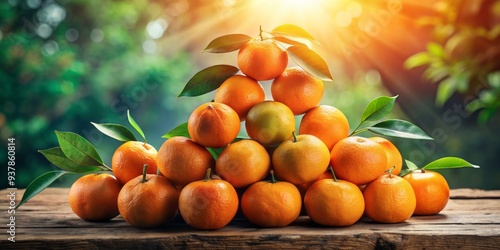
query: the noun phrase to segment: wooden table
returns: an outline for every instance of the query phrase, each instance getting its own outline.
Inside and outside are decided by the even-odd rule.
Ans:
[[[60,249],[114,249],[160,248],[164,249],[179,248],[205,248],[210,249],[233,248],[294,248],[309,249],[313,248],[374,249],[500,249],[500,191],[491,191],[464,189],[452,190],[451,199],[443,212],[434,216],[416,216],[401,224],[379,224],[371,222],[368,218],[363,218],[353,226],[340,228],[321,227],[312,223],[307,216],[302,216],[294,223],[288,227],[267,229],[255,227],[240,217],[221,230],[209,231],[201,231],[190,228],[178,217],[166,227],[153,229],[140,229],[132,227],[125,223],[121,217],[102,223],[85,222],[72,213],[67,200],[68,189],[49,188],[18,209],[15,214],[16,232],[15,242],[9,242],[5,227],[9,223],[7,190],[0,190],[2,207],[0,223],[2,226],[0,243],[1,249],[37,249],[41,248]],[[22,190],[16,190],[17,202],[22,197]]]

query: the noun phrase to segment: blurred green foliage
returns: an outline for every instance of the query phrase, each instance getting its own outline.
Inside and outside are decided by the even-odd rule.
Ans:
[[[424,50],[409,57],[405,62],[405,66],[415,72],[422,72],[421,86],[431,83],[437,86],[435,96],[417,96],[422,104],[428,103],[427,108],[416,108],[404,109],[408,115],[416,118],[428,116],[419,123],[429,134],[435,138],[435,142],[403,141],[396,141],[397,145],[405,151],[410,159],[425,164],[437,158],[450,155],[462,157],[475,164],[480,165],[481,169],[446,170],[440,171],[447,179],[451,187],[474,187],[488,189],[500,189],[500,171],[496,164],[499,160],[500,139],[497,135],[499,127],[500,117],[498,110],[500,106],[500,37],[500,1],[439,0],[432,1],[431,12],[420,16],[414,20],[417,29],[426,31],[429,35],[429,40],[423,41]]]
[[[500,1],[471,1],[461,0],[455,1],[445,0],[436,2],[436,16],[423,16],[417,21],[420,25],[432,27],[432,41],[427,44],[427,49],[412,56],[405,62],[405,67],[412,68],[425,65],[424,77],[434,83],[438,84],[436,99],[436,105],[442,106],[456,93],[462,94],[467,103],[466,109],[471,112],[479,111],[478,122],[485,123],[490,119],[500,106],[500,65],[497,61],[500,57],[500,22],[496,21],[500,18]]]
[[[11,1],[0,1],[0,82],[0,110],[1,142],[11,137],[16,138],[16,187],[24,187],[37,176],[53,168],[37,151],[58,145],[53,130],[70,131],[79,133],[94,143],[108,162],[118,143],[99,134],[90,122],[105,122],[126,123],[126,110],[130,109],[132,114],[139,122],[156,146],[161,145],[160,135],[178,124],[177,119],[184,119],[194,104],[188,102],[176,101],[175,97],[181,90],[193,67],[186,53],[181,51],[167,58],[159,53],[149,53],[147,46],[155,47],[155,41],[148,36],[145,30],[147,24],[161,14],[160,8],[154,8],[147,0],[125,1],[64,1],[64,5],[53,1]],[[1,162],[6,162],[6,154],[1,154]],[[2,178],[1,187],[6,187],[6,179]]]

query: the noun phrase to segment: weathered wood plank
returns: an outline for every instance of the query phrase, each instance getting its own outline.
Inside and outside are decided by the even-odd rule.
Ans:
[[[357,249],[423,249],[455,248],[468,249],[497,249],[500,244],[500,198],[500,191],[468,190],[452,190],[452,198],[443,212],[434,216],[414,216],[404,223],[396,224],[380,224],[371,222],[367,217],[350,227],[336,228],[321,227],[311,222],[307,216],[302,216],[289,227],[268,229],[255,227],[240,217],[221,230],[211,231],[201,231],[193,229],[186,225],[179,216],[171,223],[165,227],[152,229],[140,229],[128,226],[120,216],[106,223],[96,223],[83,221],[73,214],[67,202],[68,189],[59,189],[49,188],[16,211],[16,243],[7,241],[7,233],[0,239],[1,249],[40,248],[65,249],[84,249],[175,248],[208,248],[212,249],[235,248],[249,249],[278,248],[320,249],[328,248]],[[4,209],[1,213],[0,223],[5,224],[9,220]],[[0,190],[1,204],[5,201],[7,190]],[[22,195],[22,190],[18,190],[16,194],[19,201]]]
[[[170,233],[166,234],[141,234],[140,238],[120,234],[120,237],[107,237],[103,235],[96,234],[73,237],[64,236],[56,238],[47,238],[42,236],[36,239],[20,239],[17,243],[2,242],[2,249],[40,248],[63,249],[101,249],[160,248],[171,248],[175,247],[188,248],[207,248],[211,249],[236,248],[248,249],[252,248],[261,249],[266,248],[329,249],[423,249],[459,249],[497,249],[500,241],[500,236],[465,235],[445,234],[438,235],[426,234],[385,233],[379,232],[360,233],[355,231],[349,234],[336,235],[328,234],[288,234],[284,233],[274,234],[263,233],[257,234],[251,234],[247,232],[240,232],[236,234],[203,233],[181,234]],[[58,234],[65,234],[65,230],[59,230]]]
[[[496,219],[500,218],[500,200],[481,200],[481,202],[468,200],[450,200],[446,208],[441,214],[432,216],[414,216],[409,220],[413,223],[440,224],[471,223],[490,223]],[[64,203],[58,203],[54,205],[39,205],[27,204],[17,211],[18,217],[23,217],[23,221],[29,222],[30,227],[48,227],[61,224],[68,226],[82,227],[106,225],[103,223],[95,223],[82,221],[73,213],[66,202]],[[244,221],[244,218],[239,217],[234,221]],[[120,217],[112,221],[121,221]],[[181,221],[180,217],[175,221]],[[41,221],[40,218],[47,218]]]
[[[453,189],[450,193],[451,199],[465,199],[469,198],[480,199],[500,199],[500,190],[491,190],[469,189]],[[50,202],[67,202],[69,190],[68,188],[49,188],[41,193],[43,199],[40,198],[40,195],[35,197],[26,204],[32,204],[38,201],[42,203],[46,203],[46,200],[50,200]],[[17,200],[19,200],[24,192],[24,190],[16,190]],[[3,199],[8,192],[9,191],[5,190],[0,190],[0,195]]]
[[[500,190],[490,190],[470,189],[455,189],[451,190],[450,195],[451,199],[500,199]]]
[[[116,218],[109,222],[99,223],[82,221],[79,218],[72,214],[67,214],[55,217],[53,214],[46,214],[30,215],[18,213],[18,225],[21,225],[26,228],[50,228],[54,227],[77,228],[86,228],[90,227],[101,228],[118,228],[129,227],[120,217]],[[420,224],[430,226],[430,227],[437,224],[453,226],[459,224],[470,224],[468,225],[498,223],[499,214],[484,213],[470,214],[452,214],[444,212],[442,214],[431,216],[414,216],[407,221],[413,225]],[[307,227],[315,227],[314,223],[310,222],[308,216],[302,216],[304,222],[298,223],[302,226]],[[249,223],[242,219],[239,221],[234,221],[229,225],[242,227]],[[372,223],[367,217],[360,219],[360,223]],[[178,218],[172,224],[175,225],[183,225],[186,223],[178,222],[182,220]]]

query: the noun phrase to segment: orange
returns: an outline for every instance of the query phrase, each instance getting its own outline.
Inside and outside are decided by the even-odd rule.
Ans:
[[[296,220],[300,213],[302,204],[301,196],[298,189],[292,183],[281,181],[276,181],[273,174],[271,174],[272,181],[263,181],[257,182],[248,187],[243,194],[241,201],[241,206],[244,216],[253,224],[263,227],[284,227]]]
[[[188,132],[190,137],[197,143],[205,147],[214,148],[220,148],[226,146],[234,140],[240,131],[240,119],[237,113],[230,107],[224,103],[214,102],[208,102],[201,105],[194,110],[188,120]]]
[[[392,169],[392,174],[397,175],[401,172],[403,161],[401,154],[397,148],[393,143],[386,139],[381,137],[372,137],[368,139],[370,139],[376,142],[382,146],[386,153],[387,159],[387,163],[386,170],[388,170],[394,167],[393,171]]]
[[[69,204],[74,213],[82,219],[89,221],[106,221],[116,217],[119,213],[117,202],[118,195],[122,186],[114,176],[104,173],[98,173],[96,174],[89,174],[81,177],[72,184],[69,194]]]
[[[279,179],[287,181],[297,185],[305,184],[314,180],[324,173],[329,164],[330,152],[324,143],[316,137],[312,135],[300,135],[296,136],[294,132],[292,136],[283,142],[277,147],[272,156],[272,163],[274,171]]]
[[[258,82],[248,77],[240,75],[236,75],[229,78],[225,81],[222,84],[216,91],[214,101],[226,104],[235,110],[239,117],[241,121],[244,121],[249,110],[256,104],[265,101],[265,93],[262,85]]]
[[[201,105],[192,112],[188,120],[188,132],[192,140],[205,147],[218,148],[226,146],[234,140],[238,134],[240,129],[240,120],[238,115],[232,108],[225,104],[214,102],[210,102]]]
[[[311,185],[318,181],[325,179],[333,179],[332,172],[327,169],[326,171],[322,173],[322,174],[312,181],[298,186],[299,190],[304,190],[304,195],[306,190],[307,191]]]
[[[323,179],[314,183],[307,191],[304,198],[304,205],[307,213],[311,219],[313,221],[318,224],[329,226],[349,226],[357,222],[363,214],[365,206],[364,198],[362,193],[358,187],[352,183],[343,180],[329,179]]]
[[[439,173],[427,170],[418,170],[404,176],[403,178],[409,182],[415,191],[416,201],[416,207],[414,213],[416,215],[432,215],[437,214],[444,209],[449,199],[450,191],[448,184],[445,178]]]
[[[224,180],[210,179],[210,168],[204,180],[201,180],[193,182],[184,187],[181,192],[179,198],[179,209],[182,217],[187,224],[194,228],[205,230],[219,229],[225,226],[234,218],[239,206],[237,192],[231,184]]]
[[[164,176],[153,174],[146,174],[147,164],[144,168],[143,176],[139,176],[131,180],[124,185],[118,196],[118,207],[121,215],[126,222],[133,226],[143,228],[160,226],[168,223],[174,218],[178,211],[178,200],[179,194],[176,188]]]
[[[157,173],[157,168],[156,157],[157,153],[156,149],[152,146],[144,142],[134,141],[128,141],[119,146],[114,153],[112,157],[112,170],[114,175],[120,182],[123,185],[132,179],[138,176],[142,175],[142,168],[146,163],[148,166],[148,173],[153,174]]]
[[[374,141],[362,137],[352,136],[341,140],[334,146],[331,152],[331,158],[330,163],[338,178],[351,182],[358,186],[367,184],[383,174],[387,164],[387,159],[385,151],[379,144]]]
[[[302,114],[315,107],[319,104],[323,96],[324,90],[324,85],[321,79],[316,78],[300,68],[295,67],[286,69],[283,73],[272,82],[271,89],[272,96],[275,101],[281,102],[288,106],[292,111],[296,115]]]
[[[282,103],[273,101],[264,101],[251,108],[247,115],[245,124],[247,133],[249,137],[266,147],[276,146],[291,136],[291,134],[295,129],[295,118],[291,110],[287,106]]]
[[[218,157],[215,168],[218,175],[223,179],[227,181],[236,188],[246,187],[265,178],[270,170],[270,158],[265,148],[255,141],[251,140],[242,140],[231,144],[224,149]]]
[[[158,152],[157,158],[158,168],[162,174],[164,176],[174,184],[182,187],[194,181],[202,179],[205,175],[207,169],[215,167],[215,161],[213,157],[207,149],[188,138],[180,136],[176,136],[169,139],[163,143]]]
[[[398,176],[387,173],[380,176],[364,188],[363,193],[365,201],[365,214],[372,220],[376,222],[387,223],[398,223],[403,222],[410,218],[414,211],[416,206],[416,196],[410,183],[404,179]]]
[[[314,135],[323,141],[327,146],[330,151],[337,142],[347,137],[349,133],[349,124],[347,119],[343,113],[338,109],[334,107],[326,105],[321,105],[310,110],[302,117],[299,129],[299,134],[309,134]]]
[[[259,38],[255,39],[252,39],[240,48],[237,58],[237,64],[241,71],[246,75],[258,81],[265,80],[270,80],[275,78],[282,74],[288,63],[288,55],[285,50],[279,47],[275,41],[271,39],[267,39],[263,40]]]

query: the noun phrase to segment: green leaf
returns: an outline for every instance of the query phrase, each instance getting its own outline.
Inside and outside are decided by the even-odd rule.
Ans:
[[[26,189],[21,200],[17,206],[15,207],[17,208],[19,207],[39,193],[54,182],[57,179],[65,174],[69,172],[58,170],[55,171],[51,171],[41,175],[31,182]]]
[[[429,80],[434,83],[435,82],[437,82],[449,76],[449,70],[447,67],[441,66],[434,66],[426,69],[423,73],[424,78],[425,78]]]
[[[410,69],[418,67],[423,65],[428,64],[431,62],[431,58],[429,54],[426,52],[420,52],[418,53],[413,55],[408,58],[404,63],[405,68]]]
[[[58,141],[62,151],[67,158],[79,165],[92,166],[104,165],[100,156],[93,145],[88,141],[84,138],[77,134],[70,132],[65,132],[55,131]]]
[[[312,75],[322,80],[329,81],[334,80],[330,73],[328,66],[321,56],[320,56],[315,52],[308,48],[303,46],[299,46],[295,45],[296,46],[291,46],[286,49],[291,58],[294,62]]]
[[[232,34],[228,35],[225,35],[217,38],[211,41],[209,44],[202,52],[219,53],[224,53],[234,51],[239,49],[245,44],[252,39],[251,38],[251,37],[247,35],[241,34]]]
[[[484,102],[483,104],[479,99],[474,99],[465,106],[467,107],[465,107],[468,112],[472,112],[471,113],[483,108],[485,108]]]
[[[495,104],[495,102],[498,102],[498,97],[497,99],[498,94],[493,90],[482,90],[479,94],[479,100],[487,106],[490,106]]]
[[[277,41],[285,43],[292,45],[306,46],[309,48],[312,46],[311,41],[316,42],[314,38],[306,31],[298,26],[289,24],[279,26],[269,33],[274,37],[271,38]]]
[[[465,167],[480,168],[479,166],[475,165],[472,164],[463,159],[456,157],[444,157],[427,164],[421,169],[428,170],[446,169],[453,168],[461,168]]]
[[[444,51],[443,47],[439,44],[434,42],[431,42],[427,44],[427,51],[428,51],[430,55],[440,58],[444,57]]]
[[[451,77],[449,77],[439,83],[436,94],[436,104],[437,106],[442,107],[447,100],[452,96],[456,89],[456,85],[454,83],[454,79]]]
[[[449,55],[453,56],[460,53],[460,50],[462,50],[467,46],[470,41],[471,37],[469,33],[463,32],[457,32],[449,38],[444,46],[444,49],[447,55]]]
[[[407,121],[395,119],[391,119],[389,120],[383,121],[372,126],[367,128],[371,132],[387,136],[403,138],[411,139],[430,140],[434,139],[428,135],[421,129],[417,126]]]
[[[312,47],[312,45],[310,41],[305,39],[291,37],[277,36],[273,36],[272,39],[279,42],[285,43],[290,45],[303,46],[310,48]]]
[[[221,147],[223,148],[207,148],[207,149],[211,154],[214,158],[216,160],[217,160],[219,156],[226,147]],[[242,140],[251,139],[249,138],[237,137],[230,143],[234,143]]]
[[[407,169],[402,169],[399,175],[401,177],[402,177],[418,169],[418,166],[414,163],[410,161],[405,159],[405,164],[406,162]]]
[[[496,72],[489,73],[487,77],[487,80],[490,86],[491,86],[495,89],[500,89],[500,71],[494,71]]]
[[[382,96],[375,99],[370,102],[365,109],[362,115],[361,122],[362,123],[365,121],[375,121],[380,119],[384,117],[389,114],[392,110],[394,106],[395,101],[398,96],[397,95],[392,97]]]
[[[286,37],[288,36],[302,38],[313,41],[315,41],[315,40],[307,31],[300,27],[292,24],[285,24],[277,27],[271,31],[271,34],[275,36],[282,36]]]
[[[106,123],[104,124],[99,124],[91,122],[91,124],[95,126],[99,131],[108,136],[117,140],[126,142],[127,141],[136,141],[135,137],[129,129],[121,125],[117,124]]]
[[[218,158],[218,157],[224,149],[225,147],[223,148],[207,148],[207,149],[211,154],[214,158],[216,161]]]
[[[413,172],[413,170],[407,169],[402,169],[399,174],[398,176],[402,177],[408,174]]]
[[[147,141],[147,140],[144,133],[140,127],[132,117],[129,110],[127,110],[127,117],[130,124],[141,136],[144,140],[146,143]]]
[[[204,69],[194,75],[187,83],[182,91],[179,95],[179,97],[184,96],[198,96],[212,91],[216,89],[226,80],[237,73],[239,69],[233,66],[229,65],[216,65]]]
[[[190,138],[190,136],[188,132],[188,123],[186,122],[179,125],[167,133],[162,136],[162,138],[167,138],[167,139],[171,138],[175,136],[182,136]]]
[[[410,161],[405,159],[405,162],[408,168],[408,169],[413,170],[417,170],[418,168],[418,166],[414,163]]]
[[[60,147],[55,147],[47,149],[37,151],[44,155],[46,159],[56,166],[63,170],[76,173],[88,173],[95,172],[103,170],[100,166],[85,166],[79,165],[67,158],[64,154]]]
[[[485,108],[479,112],[478,118],[478,122],[481,124],[485,125],[491,118],[495,113],[496,112],[496,108]]]

